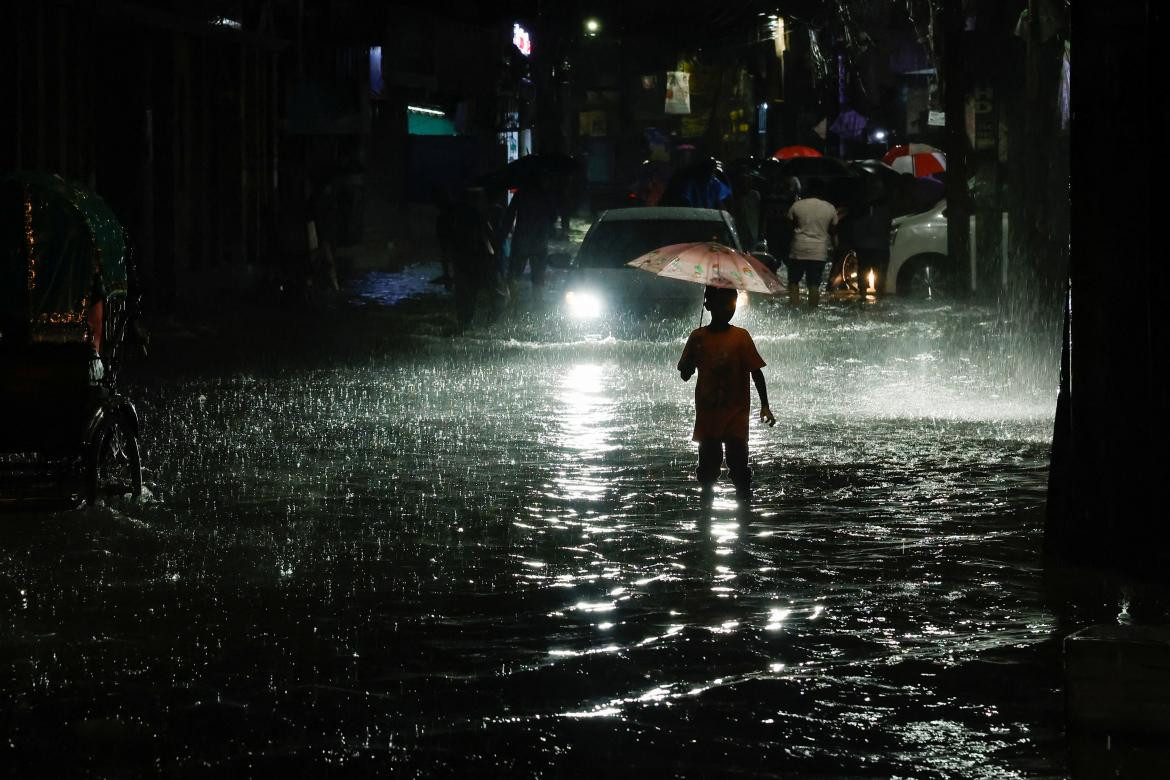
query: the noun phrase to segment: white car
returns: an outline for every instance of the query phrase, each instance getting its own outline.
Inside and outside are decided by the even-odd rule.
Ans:
[[[635,207],[605,211],[589,229],[571,266],[564,299],[565,311],[575,319],[592,319],[610,314],[622,314],[657,309],[701,311],[704,287],[689,282],[657,276],[646,271],[629,267],[627,263],[650,251],[667,245],[703,241],[715,241],[738,250],[742,249],[732,218],[728,212],[710,209],[679,207]],[[747,297],[741,293],[741,302]]]
[[[967,266],[951,261],[947,254],[947,231],[946,200],[943,199],[927,212],[894,218],[891,224],[889,262],[885,271],[882,289],[886,294],[915,295],[930,297],[953,293],[961,280],[961,273]]]
[[[977,284],[990,284],[1006,288],[1008,284],[1008,237],[1010,233],[1009,215],[1007,211],[969,216],[970,256],[961,260],[948,256],[947,238],[948,220],[945,199],[926,212],[896,218],[891,222],[889,263],[881,284],[882,292],[914,296],[936,297],[976,291]],[[996,219],[1000,220],[998,244],[983,247],[978,243],[983,231],[977,230],[979,219]],[[980,275],[978,266],[980,262],[993,264]]]

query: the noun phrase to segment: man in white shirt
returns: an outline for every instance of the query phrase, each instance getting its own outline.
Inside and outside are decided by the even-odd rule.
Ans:
[[[835,206],[820,197],[823,189],[822,182],[811,180],[808,188],[809,196],[796,201],[789,210],[787,215],[793,224],[793,237],[786,264],[788,271],[788,292],[790,303],[797,306],[800,301],[799,282],[804,279],[808,289],[808,303],[810,308],[814,308],[819,304],[820,290],[825,264],[828,261],[838,220],[838,214]]]

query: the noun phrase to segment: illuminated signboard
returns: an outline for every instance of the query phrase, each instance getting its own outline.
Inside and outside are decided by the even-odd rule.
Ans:
[[[518,23],[514,23],[513,30],[513,37],[512,41],[515,46],[523,55],[530,56],[532,49],[532,44],[529,32]]]

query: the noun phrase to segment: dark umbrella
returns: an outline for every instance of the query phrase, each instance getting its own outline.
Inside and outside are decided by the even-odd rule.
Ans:
[[[911,213],[922,213],[934,207],[944,196],[944,182],[932,177],[916,177],[906,182],[906,196]]]
[[[901,179],[902,175],[882,163],[875,161],[850,162],[850,167],[861,176],[863,183],[858,189],[858,199],[861,204],[866,205],[889,199],[897,194],[898,189],[901,185]]]
[[[508,163],[504,168],[481,177],[477,182],[483,186],[498,188],[518,188],[537,181],[543,176],[564,179],[572,176],[580,170],[580,163],[575,157],[562,154],[530,154]]]
[[[725,166],[727,172],[733,176],[739,175],[743,173],[747,173],[754,176],[759,176],[764,160],[756,157],[741,157],[734,160]]]
[[[797,176],[799,178],[851,178],[855,175],[843,161],[835,158],[823,157],[798,157],[781,162],[781,169],[784,174]]]
[[[781,162],[781,176],[794,176],[800,181],[802,192],[808,194],[812,181],[819,181],[823,187],[823,196],[835,205],[844,206],[855,202],[858,188],[862,183],[862,177],[841,160],[827,157],[798,157]]]

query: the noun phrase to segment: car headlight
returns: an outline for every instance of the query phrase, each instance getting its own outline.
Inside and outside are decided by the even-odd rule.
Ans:
[[[596,295],[590,292],[574,291],[568,291],[565,295],[565,302],[569,315],[576,319],[591,319],[600,316],[603,310],[602,300]]]
[[[894,244],[896,237],[898,233],[899,227],[895,225],[891,227],[889,235],[889,243],[891,246]]]

